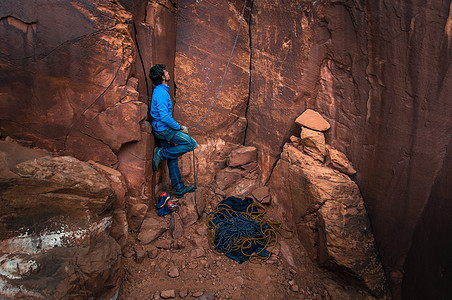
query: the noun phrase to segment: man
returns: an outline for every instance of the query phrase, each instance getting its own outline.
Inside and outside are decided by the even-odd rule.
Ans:
[[[150,69],[149,76],[155,86],[152,97],[150,113],[152,118],[152,125],[154,136],[162,141],[162,148],[154,147],[153,170],[157,171],[161,161],[166,159],[172,184],[177,198],[181,198],[185,194],[196,190],[196,186],[185,186],[181,178],[180,170],[178,164],[178,158],[187,152],[194,150],[197,146],[196,141],[188,135],[188,128],[180,125],[175,121],[172,115],[172,104],[169,92],[169,86],[170,76],[164,64],[157,64]]]

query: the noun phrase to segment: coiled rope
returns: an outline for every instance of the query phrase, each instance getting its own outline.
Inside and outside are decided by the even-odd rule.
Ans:
[[[212,250],[218,254],[225,254],[229,256],[236,256],[241,254],[246,259],[253,263],[262,263],[268,260],[278,241],[278,234],[285,238],[291,238],[295,232],[283,227],[281,223],[271,221],[263,218],[266,213],[266,209],[260,205],[252,203],[247,207],[245,212],[238,211],[225,204],[220,203],[214,211],[208,215],[209,244]]]

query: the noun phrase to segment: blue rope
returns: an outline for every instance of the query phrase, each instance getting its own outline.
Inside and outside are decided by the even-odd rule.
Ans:
[[[243,248],[248,248],[252,246],[252,242],[248,239],[260,239],[265,238],[261,230],[261,226],[258,222],[249,220],[245,216],[238,214],[239,215],[232,216],[228,218],[223,221],[217,223],[217,228],[215,234],[215,249],[219,252],[227,254],[237,250],[234,245],[241,244],[245,247]]]

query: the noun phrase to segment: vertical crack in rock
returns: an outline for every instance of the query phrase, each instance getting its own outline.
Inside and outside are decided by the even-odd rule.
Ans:
[[[252,72],[253,48],[252,39],[252,34],[251,25],[253,21],[252,15],[253,15],[254,0],[252,0],[250,7],[250,16],[248,29],[249,41],[249,49],[250,53],[249,68],[249,78],[248,95],[244,117],[246,121],[246,126],[244,132],[244,136],[242,144],[245,145],[248,129],[248,122],[247,118],[249,106],[249,104],[251,96],[251,92]]]
[[[146,79],[146,70],[143,59],[138,41],[137,34],[137,30],[135,20],[133,23],[133,40],[138,53],[139,61],[140,59],[140,64],[142,68],[142,72],[144,76],[145,80],[144,81],[146,89],[146,95],[149,102],[149,98],[150,99],[148,82]],[[147,11],[145,8],[145,19],[146,17]]]

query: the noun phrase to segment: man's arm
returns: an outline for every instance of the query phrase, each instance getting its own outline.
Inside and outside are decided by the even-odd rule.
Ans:
[[[158,111],[160,117],[160,121],[164,123],[169,127],[175,130],[180,130],[181,126],[174,120],[170,106],[170,98],[163,94],[159,94],[157,95],[156,96],[156,107]]]

